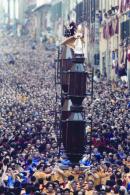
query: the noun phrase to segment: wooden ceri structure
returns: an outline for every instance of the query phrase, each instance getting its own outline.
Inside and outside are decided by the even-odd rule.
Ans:
[[[62,44],[61,47],[62,47],[61,51],[60,60],[60,68],[61,90],[61,133],[62,141],[64,146],[65,152],[68,158],[71,162],[76,163],[81,159],[85,151],[85,113],[83,108],[82,103],[86,95],[86,73],[84,68],[84,64],[83,43],[84,45],[82,29],[79,27],[75,35],[66,39]]]

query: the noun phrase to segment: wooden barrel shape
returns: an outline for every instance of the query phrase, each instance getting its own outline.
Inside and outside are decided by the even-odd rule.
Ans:
[[[66,139],[65,150],[68,157],[71,162],[76,163],[80,161],[85,151],[85,121],[84,121],[82,116],[81,113],[71,113],[71,114],[68,121],[66,121]]]
[[[68,84],[68,93],[71,99],[73,104],[80,105],[81,105],[84,98],[86,94],[86,73],[84,69],[84,65],[80,63],[75,63],[77,64],[74,64],[72,68],[71,69],[71,70],[68,75],[69,75]]]

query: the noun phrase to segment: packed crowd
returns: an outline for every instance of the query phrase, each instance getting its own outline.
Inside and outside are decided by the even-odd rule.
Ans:
[[[94,101],[92,106],[89,98],[84,102],[86,106],[86,119],[91,118],[91,113],[93,116],[92,143],[92,150],[91,163],[89,162],[89,154],[85,154],[80,164],[73,165],[69,164],[62,169],[60,165],[65,165],[67,161],[66,157],[63,153],[62,144],[60,153],[59,153],[56,135],[55,136],[54,121],[55,95],[55,86],[54,79],[55,71],[53,62],[55,57],[55,53],[45,51],[44,45],[40,43],[36,44],[36,48],[32,50],[31,43],[25,38],[20,39],[4,36],[1,38],[0,59],[0,148],[0,195],[41,195],[45,194],[56,195],[61,194],[70,195],[74,194],[81,195],[100,195],[104,194],[111,195],[115,194],[124,195],[130,194],[130,106],[130,101],[125,84],[121,81],[114,83],[103,80],[94,84]],[[15,60],[15,64],[10,64],[8,60],[8,54],[13,54]],[[88,124],[86,131],[86,137],[89,136],[91,129]]]

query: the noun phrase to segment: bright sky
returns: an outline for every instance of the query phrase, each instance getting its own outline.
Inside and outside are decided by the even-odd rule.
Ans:
[[[52,0],[37,0],[37,6],[39,6],[46,3],[51,3]]]
[[[4,9],[6,14],[7,12],[8,14],[8,5],[7,1],[9,0],[0,0],[0,7],[1,5]],[[13,0],[10,0],[10,18],[13,19],[14,17],[14,9]],[[37,0],[37,6],[38,6],[42,5],[46,3],[50,3],[53,1],[51,0]],[[18,18],[18,1],[20,0],[15,0],[15,10],[16,18]]]
[[[11,19],[14,18],[14,9],[13,0],[10,0],[10,15]],[[7,0],[2,1],[4,0],[0,0],[0,5],[3,6],[4,9],[7,14],[8,12],[8,5]],[[18,1],[20,0],[16,0],[15,5],[15,10],[16,18],[18,18]]]

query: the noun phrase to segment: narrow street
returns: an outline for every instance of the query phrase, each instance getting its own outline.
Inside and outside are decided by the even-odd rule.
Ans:
[[[4,0],[0,0],[0,195],[117,195],[130,195],[130,29],[130,0],[79,0]]]

